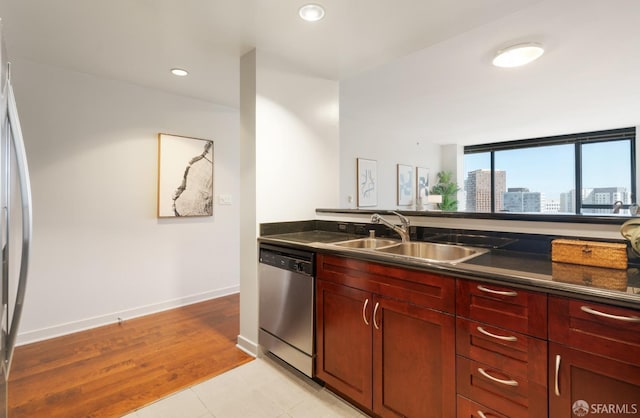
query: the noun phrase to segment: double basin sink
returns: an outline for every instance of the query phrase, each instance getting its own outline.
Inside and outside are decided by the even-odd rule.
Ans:
[[[362,251],[369,251],[381,254],[386,254],[395,257],[408,258],[421,261],[435,263],[448,263],[453,264],[462,262],[473,258],[488,252],[488,249],[448,244],[442,244],[427,242],[401,242],[392,239],[378,238],[362,238],[333,243],[331,245],[346,249]]]

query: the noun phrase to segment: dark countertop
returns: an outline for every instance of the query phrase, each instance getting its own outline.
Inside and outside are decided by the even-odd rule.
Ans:
[[[459,277],[500,284],[553,294],[567,296],[624,307],[640,309],[640,270],[634,266],[624,270],[610,269],[551,262],[549,255],[493,249],[486,253],[460,264],[440,263],[431,263],[407,257],[393,256],[369,250],[357,250],[338,247],[330,244],[364,236],[347,233],[321,230],[306,230],[308,231],[263,235],[259,238],[259,242],[310,250],[410,268],[414,268]]]

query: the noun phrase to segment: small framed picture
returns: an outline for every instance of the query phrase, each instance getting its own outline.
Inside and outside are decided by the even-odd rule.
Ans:
[[[414,171],[412,166],[400,164],[397,164],[397,201],[399,206],[408,206],[414,204]]]
[[[357,206],[360,207],[377,206],[377,161],[361,158],[357,158]]]
[[[423,198],[427,196],[429,192],[429,169],[421,167],[416,167],[416,181],[417,199]]]
[[[214,141],[160,133],[158,137],[158,190],[157,213],[158,218],[173,217],[213,216],[213,142]]]

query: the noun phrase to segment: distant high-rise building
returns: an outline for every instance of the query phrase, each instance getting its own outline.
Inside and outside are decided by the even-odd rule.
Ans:
[[[561,202],[553,200],[547,200],[543,202],[543,213],[559,213],[560,211],[561,206]]]
[[[576,214],[575,205],[575,190],[570,190],[572,191],[561,193],[560,196],[560,200],[559,211],[563,213],[569,213]]]
[[[532,213],[530,212],[538,213],[542,212],[542,194],[539,192],[530,192],[528,188],[509,188],[507,192],[503,193],[503,210],[509,212]]]
[[[626,188],[616,187],[606,187],[602,188],[585,189],[589,193],[583,193],[583,204],[613,204],[617,201],[621,201],[626,204],[631,203],[631,197],[629,192],[627,192]]]
[[[480,169],[469,172],[465,181],[466,203],[466,211],[473,212],[491,212],[491,179],[492,171],[487,169]],[[495,170],[495,183],[494,194],[496,198],[496,209],[499,210],[503,207],[503,194],[506,190],[506,172],[503,170]]]
[[[583,192],[583,204],[613,205],[616,201],[620,201],[626,204],[631,204],[631,194],[626,188],[618,187],[604,187],[602,188],[598,188],[588,189],[590,193],[584,194]],[[599,209],[590,209],[583,211],[586,213],[602,213],[607,214],[611,213],[611,208],[601,208]]]
[[[621,201],[625,204],[631,204],[631,193],[624,188],[618,187],[607,187],[603,188],[583,188],[581,194],[582,204],[589,205],[589,204],[612,205],[617,201]],[[575,189],[568,192],[560,194],[560,212],[567,213],[576,213],[575,196]],[[597,214],[595,213],[611,214],[611,209],[609,208],[592,209],[583,209],[583,213]]]

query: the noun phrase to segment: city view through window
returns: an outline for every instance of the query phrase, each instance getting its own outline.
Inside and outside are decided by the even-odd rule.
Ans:
[[[464,196],[459,205],[459,210],[470,212],[491,212],[491,198],[495,203],[495,212],[558,214],[614,214],[614,203],[619,202],[625,205],[632,204],[631,176],[632,176],[630,140],[612,141],[580,144],[581,164],[580,174],[582,186],[580,191],[581,201],[579,212],[576,207],[576,144],[564,144],[493,151],[495,160],[495,189],[491,194],[491,152],[465,154],[464,161],[465,178],[462,187]],[[627,208],[615,210],[615,213],[630,214]],[[603,205],[607,207],[593,208],[588,205]]]

